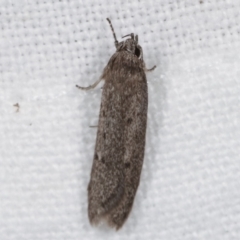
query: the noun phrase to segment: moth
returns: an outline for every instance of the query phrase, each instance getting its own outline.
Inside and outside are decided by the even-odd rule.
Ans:
[[[110,59],[101,76],[94,84],[87,87],[76,86],[83,90],[87,90],[95,88],[102,79],[106,80],[102,89],[102,95],[97,133],[96,142],[90,181],[88,187],[88,215],[91,224],[95,225],[104,220],[108,225],[118,230],[125,222],[131,210],[139,183],[144,156],[146,128],[147,124],[148,92],[145,72],[154,70],[156,66],[148,70],[145,66],[142,48],[138,43],[138,36],[131,33],[122,38],[129,37],[124,41],[118,42],[111,21],[107,18],[111,28],[115,42],[116,51]]]

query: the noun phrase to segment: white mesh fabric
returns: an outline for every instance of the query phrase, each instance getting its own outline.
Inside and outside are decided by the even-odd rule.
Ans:
[[[232,240],[240,238],[240,160],[239,156],[240,142],[240,58],[239,54],[240,44],[240,2],[235,0],[201,0],[173,1],[169,0],[127,1],[106,1],[54,0],[50,1],[22,0],[14,1],[0,0],[0,223],[0,239],[8,240],[115,239],[130,239],[202,240],[211,239]],[[139,42],[143,49],[146,67],[158,66],[153,73],[147,74],[149,90],[149,107],[146,152],[141,181],[130,217],[119,232],[90,227],[87,215],[87,185],[89,180],[97,129],[88,127],[97,124],[101,95],[101,86],[87,92],[76,89],[75,85],[88,86],[97,80],[115,49],[114,42],[106,17],[111,19],[118,39],[132,32],[139,35]],[[19,112],[13,105],[17,103],[21,106]]]

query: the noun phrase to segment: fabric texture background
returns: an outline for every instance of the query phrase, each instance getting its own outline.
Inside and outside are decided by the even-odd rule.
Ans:
[[[214,240],[236,240],[240,238],[240,103],[240,2],[235,0],[158,0],[108,1],[54,0],[50,1],[24,0],[13,1],[1,0],[0,5],[0,219],[0,239],[5,240],[117,239]],[[97,124],[101,98],[101,84],[95,89],[87,92],[78,90],[75,85],[88,86],[98,79],[111,56],[115,52],[114,41],[106,16],[111,19],[118,39],[132,32],[139,35],[139,42],[143,49],[145,62],[147,67],[157,66],[153,73],[148,73],[149,102],[147,139],[144,163],[139,187],[131,214],[122,229],[117,232],[104,228],[95,228],[90,226],[87,215],[87,190],[92,162],[97,128],[88,127]],[[19,111],[14,105],[19,103]]]

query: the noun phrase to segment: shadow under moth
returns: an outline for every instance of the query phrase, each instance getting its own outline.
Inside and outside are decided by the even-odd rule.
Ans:
[[[129,37],[124,41],[118,43],[111,21],[107,18],[111,28],[115,42],[116,51],[111,57],[100,78],[94,84],[87,87],[76,86],[83,90],[87,90],[95,88],[101,80],[105,80],[102,90],[102,95],[99,118],[96,142],[90,181],[88,187],[88,214],[90,223],[95,225],[102,221],[107,222],[109,226],[117,229],[121,228],[128,216],[131,210],[139,183],[144,155],[147,118],[148,98],[147,82],[145,72],[154,70],[156,66],[148,70],[145,66],[142,49],[138,42],[138,35],[130,34],[123,37]]]

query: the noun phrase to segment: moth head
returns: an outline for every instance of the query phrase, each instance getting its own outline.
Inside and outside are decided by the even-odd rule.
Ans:
[[[127,51],[133,54],[138,58],[142,60],[143,60],[143,54],[142,49],[140,45],[138,45],[138,35],[133,36],[135,35],[132,33],[123,37],[123,38],[126,37],[130,36],[130,38],[129,38],[124,41],[120,43],[119,44],[118,51]]]

